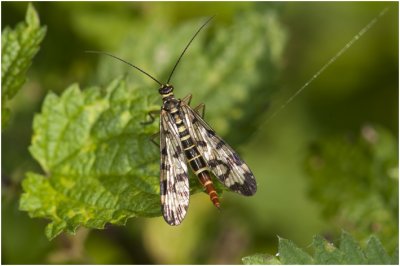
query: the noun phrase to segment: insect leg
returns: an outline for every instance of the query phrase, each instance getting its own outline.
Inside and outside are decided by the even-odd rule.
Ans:
[[[160,147],[160,143],[155,140],[158,140],[159,142],[160,138],[160,132],[158,132],[154,134],[149,137],[150,141],[158,147]]]
[[[195,111],[200,115],[201,115],[202,118],[204,118],[205,110],[205,105],[206,104],[202,103],[200,104],[196,107],[194,108],[194,112]],[[180,100],[182,101],[186,103],[186,104],[190,106],[191,101],[192,97],[192,94],[189,94],[187,95],[183,98]]]
[[[200,104],[193,109],[193,110],[197,113],[203,118],[204,118],[205,112],[205,105],[206,104],[202,103]]]
[[[181,101],[185,102],[186,104],[190,106],[191,101],[192,97],[192,94],[190,94],[186,95],[184,98],[183,97]]]
[[[142,125],[148,125],[153,123],[155,119],[155,116],[153,115],[159,115],[159,111],[157,110],[152,110],[154,111],[149,111],[148,114],[150,118],[150,120],[149,121],[141,122]]]

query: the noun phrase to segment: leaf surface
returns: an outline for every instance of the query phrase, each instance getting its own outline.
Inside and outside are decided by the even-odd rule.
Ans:
[[[312,264],[313,260],[310,255],[303,251],[298,247],[291,241],[283,238],[279,238],[279,257],[282,264]]]
[[[315,263],[318,264],[330,265],[331,264],[344,264],[343,253],[338,249],[331,243],[326,240],[321,236],[320,235],[316,235],[313,240],[313,246],[315,251],[314,253],[315,259]]]
[[[379,239],[375,236],[371,236],[367,244],[367,246],[365,250],[365,255],[368,261],[368,264],[376,264],[374,265],[381,264],[391,264],[391,259],[383,247]]]
[[[373,235],[369,237],[366,247],[363,250],[351,235],[344,231],[343,230],[341,237],[339,249],[332,243],[329,242],[319,235],[314,236],[312,245],[314,250],[313,256],[310,256],[309,254],[298,247],[291,241],[279,237],[279,245],[278,252],[279,256],[274,256],[267,254],[257,254],[245,257],[241,260],[245,264],[287,264],[291,265],[296,264],[339,265],[352,264],[398,264],[398,252],[395,252],[391,258],[386,251],[377,237]]]
[[[123,225],[129,217],[141,216],[148,217],[160,215],[159,181],[159,149],[149,141],[149,136],[159,128],[156,123],[145,127],[141,123],[145,119],[150,97],[146,91],[136,87],[128,89],[123,79],[113,81],[103,92],[100,88],[94,87],[81,91],[77,85],[72,85],[59,97],[51,93],[46,97],[41,114],[36,115],[34,122],[34,134],[30,151],[43,168],[45,174],[28,173],[23,183],[24,193],[21,198],[20,209],[28,211],[31,216],[49,218],[51,222],[46,229],[46,235],[51,239],[64,230],[73,233],[81,225],[91,228],[104,228],[106,223]]]
[[[343,253],[344,258],[347,264],[365,264],[366,260],[364,255],[359,245],[355,241],[348,233],[344,232],[343,232],[341,236],[341,237],[340,249]]]
[[[2,67],[1,71],[2,99],[2,127],[6,126],[8,122],[10,114],[10,111],[7,106],[8,101],[12,99],[25,82],[26,78],[26,73],[32,62],[33,58],[39,50],[40,46],[39,46],[46,34],[46,26],[40,26],[39,16],[33,6],[29,3],[24,23],[21,22],[13,29],[5,27],[2,32]]]
[[[256,254],[254,255],[242,258],[242,260],[243,264],[248,265],[261,265],[268,264],[268,265],[272,264],[276,265],[282,263],[274,256],[273,256],[262,254]]]

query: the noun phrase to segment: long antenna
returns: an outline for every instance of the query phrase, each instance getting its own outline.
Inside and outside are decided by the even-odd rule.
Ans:
[[[106,55],[114,58],[138,70],[149,77],[156,82],[161,86],[162,86],[162,83],[160,82],[155,78],[143,70],[136,66],[118,57],[113,55],[106,52],[98,51],[94,51],[88,50],[90,51],[84,51],[87,53],[93,53]]]
[[[214,17],[215,16],[213,16],[209,18],[197,31],[188,43],[179,57],[170,74],[168,79],[167,84],[169,83],[175,70],[181,59],[192,42],[199,33]]]

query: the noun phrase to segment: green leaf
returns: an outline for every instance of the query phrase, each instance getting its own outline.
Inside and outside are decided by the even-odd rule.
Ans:
[[[351,236],[347,233],[343,231],[341,238],[340,249],[343,253],[344,259],[346,262],[346,264],[366,264],[366,259],[360,247]]]
[[[274,256],[267,255],[263,254],[256,254],[254,255],[242,258],[242,260],[243,264],[248,265],[265,265],[263,264],[274,265],[281,264],[281,262]]]
[[[108,223],[120,225],[124,224],[128,218],[137,216],[151,217],[160,215],[159,180],[159,149],[149,141],[149,136],[158,130],[157,123],[145,126],[140,123],[146,120],[152,96],[140,87],[127,87],[124,80],[114,80],[104,91],[96,87],[88,88],[82,92],[77,85],[72,85],[59,97],[52,93],[48,94],[43,104],[41,114],[36,115],[34,121],[34,134],[30,151],[45,171],[45,175],[28,173],[23,183],[23,193],[20,203],[20,209],[27,211],[33,217],[43,217],[52,220],[46,229],[46,235],[51,239],[65,230],[73,234],[79,226],[102,229]],[[192,186],[193,191],[199,190],[200,184]]]
[[[391,264],[391,259],[387,253],[379,240],[376,236],[371,236],[367,244],[367,246],[365,250],[365,255],[369,264],[376,264],[374,265],[381,264]]]
[[[32,62],[33,58],[40,48],[39,46],[46,33],[46,26],[41,27],[40,24],[38,15],[33,6],[29,3],[26,15],[25,21],[18,24],[14,30],[6,26],[2,32],[2,68],[1,70],[2,74],[1,78],[2,90],[2,126],[4,127],[8,123],[10,112],[7,108],[7,102],[12,99],[24,83],[26,79],[26,73]]]
[[[319,235],[314,236],[312,245],[314,249],[313,258],[290,241],[279,237],[279,256],[277,257],[266,254],[257,254],[245,257],[242,260],[244,264],[317,264],[321,265],[346,264],[397,264],[398,258],[398,253],[395,252],[393,258],[390,258],[378,238],[372,235],[368,240],[366,248],[363,250],[347,232],[343,231],[341,237],[341,241],[339,249]]]
[[[322,264],[326,265],[337,264],[345,264],[343,256],[343,253],[339,250],[331,243],[326,240],[321,236],[319,235],[315,235],[313,241],[313,246],[315,251],[314,255],[316,264]]]
[[[279,257],[282,264],[312,264],[313,260],[310,255],[303,251],[292,242],[292,241],[284,239],[279,237]]]

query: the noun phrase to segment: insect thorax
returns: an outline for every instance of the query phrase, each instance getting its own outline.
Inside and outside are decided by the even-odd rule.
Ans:
[[[162,109],[163,109],[169,112],[174,113],[175,113],[175,110],[179,109],[180,103],[180,101],[175,98],[172,93],[172,95],[169,96],[164,98],[163,96],[163,104]]]

